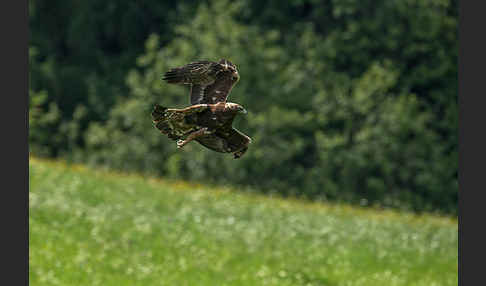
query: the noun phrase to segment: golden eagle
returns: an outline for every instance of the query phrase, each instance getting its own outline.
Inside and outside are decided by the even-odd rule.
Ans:
[[[172,139],[177,141],[177,147],[181,148],[193,140],[214,151],[225,153],[233,153],[235,159],[240,158],[246,151],[251,141],[249,137],[232,127],[233,121],[237,114],[247,114],[246,110],[239,104],[226,102],[228,95],[232,88],[239,81],[239,75],[235,65],[223,58],[219,62],[203,61],[193,62],[181,67],[173,68],[164,74],[163,80],[171,84],[190,84],[190,100],[191,106],[183,109],[169,109],[156,104],[152,113],[152,119],[155,127]]]

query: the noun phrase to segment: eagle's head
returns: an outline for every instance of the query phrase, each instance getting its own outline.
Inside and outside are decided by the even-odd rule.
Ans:
[[[247,114],[247,113],[246,109],[242,106],[236,103],[227,102],[226,105],[226,109],[231,110],[237,113],[242,114]]]
[[[246,116],[247,112],[246,109],[245,109],[241,106],[239,106],[238,109],[238,113],[245,114]]]
[[[225,70],[231,73],[231,79],[234,85],[235,83],[239,81],[240,77],[237,69],[235,65],[229,61],[225,59],[220,59],[220,61],[218,62],[224,69]]]

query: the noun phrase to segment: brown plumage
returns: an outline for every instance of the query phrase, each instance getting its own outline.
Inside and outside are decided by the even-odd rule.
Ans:
[[[223,59],[218,62],[202,61],[194,62],[181,67],[174,68],[165,73],[163,79],[172,84],[187,84],[191,86],[190,95],[191,106],[183,109],[168,109],[156,104],[151,116],[157,129],[170,138],[176,140],[179,148],[194,140],[214,151],[234,154],[234,158],[240,158],[246,151],[251,142],[250,138],[232,127],[232,123],[237,114],[242,113],[246,114],[246,110],[241,106],[235,103],[225,102],[232,88],[240,79],[235,65]]]

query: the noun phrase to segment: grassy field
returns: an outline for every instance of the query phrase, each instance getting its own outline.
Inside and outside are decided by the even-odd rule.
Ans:
[[[62,163],[30,159],[29,261],[30,285],[233,285],[357,285],[361,286],[396,285],[458,285],[458,233],[457,220],[429,215],[422,216],[388,211],[369,210],[341,205],[320,204],[266,197],[223,188],[217,189],[205,186],[88,169],[81,166],[68,166]]]

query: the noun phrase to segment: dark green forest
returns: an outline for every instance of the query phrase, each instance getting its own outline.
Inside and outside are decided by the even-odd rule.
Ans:
[[[47,1],[29,0],[29,41],[29,149],[33,156],[62,158],[68,161],[159,176],[218,184],[230,184],[246,190],[310,199],[410,210],[457,214],[458,188],[458,107],[457,102],[458,0],[395,0],[391,1],[351,0],[230,1],[226,0],[202,1],[123,1],[119,0]],[[188,87],[167,84],[161,80],[162,74],[172,67],[203,59],[215,61],[224,57],[237,65],[241,78],[230,94],[229,101],[241,104],[248,110],[247,116],[239,116],[233,125],[254,139],[248,151],[241,159],[235,160],[230,155],[213,152],[193,142],[180,151],[174,143],[153,127],[150,114],[155,103],[176,108],[189,106]]]

